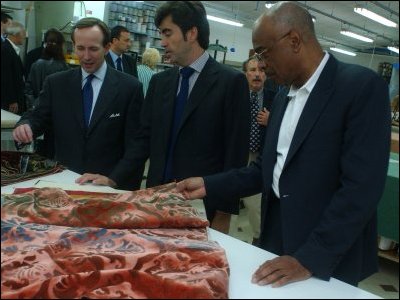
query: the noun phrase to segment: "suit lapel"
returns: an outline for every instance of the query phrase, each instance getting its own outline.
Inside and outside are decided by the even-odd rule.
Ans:
[[[82,130],[86,130],[85,129],[83,114],[83,108],[82,85],[82,77],[81,68],[79,67],[74,70],[72,74],[72,78],[71,83],[72,88],[69,89],[69,96],[67,97],[72,104],[72,109],[75,117]]]
[[[332,84],[333,80],[332,80],[336,67],[336,60],[331,56],[326,65],[308,99],[301,115],[294,134],[289,150],[285,163],[284,168],[288,165],[293,157],[312,129],[329,100],[334,89]]]
[[[88,133],[90,133],[103,116],[108,107],[114,100],[119,89],[119,85],[118,81],[115,76],[111,73],[115,71],[107,67],[106,77],[105,75],[104,81],[101,87],[93,112],[89,126]]]
[[[168,146],[171,130],[172,122],[174,115],[174,109],[176,94],[177,87],[179,79],[179,70],[177,67],[170,70],[171,74],[167,77],[165,81],[163,81],[163,90],[161,94],[162,101],[156,103],[161,103],[163,112],[161,115],[161,119],[159,124],[164,124],[161,128],[163,132],[161,135],[163,139],[161,144],[166,150],[167,153]]]
[[[191,114],[193,112],[206,96],[210,89],[216,81],[218,77],[218,73],[215,68],[216,62],[210,58],[209,58],[204,68],[199,75],[193,88],[190,94],[184,109],[181,122],[178,131],[179,132],[182,127]]]

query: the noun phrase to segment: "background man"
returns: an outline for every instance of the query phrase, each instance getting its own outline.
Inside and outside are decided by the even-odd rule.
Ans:
[[[23,45],[26,37],[26,32],[24,26],[18,22],[12,21],[10,25],[6,29],[7,37],[1,45],[1,108],[9,111],[13,113],[21,113],[25,111],[24,85],[25,87],[24,78],[24,71],[21,59],[19,55],[20,51],[19,46]]]
[[[120,71],[134,76],[138,79],[137,67],[137,63],[135,59],[131,56],[125,53],[131,48],[132,42],[130,33],[127,28],[118,25],[112,28],[111,33],[111,46],[106,56],[106,60],[109,65],[114,68]]]

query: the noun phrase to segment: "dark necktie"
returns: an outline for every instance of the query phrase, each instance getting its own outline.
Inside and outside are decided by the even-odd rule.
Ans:
[[[83,102],[84,116],[85,126],[88,127],[89,125],[90,116],[92,108],[93,102],[93,96],[92,79],[96,76],[93,74],[89,74],[86,79],[86,82],[84,86],[82,91],[83,97]]]
[[[175,144],[177,135],[178,129],[180,125],[182,116],[189,92],[189,79],[195,70],[189,67],[185,67],[180,70],[180,73],[182,78],[179,92],[176,98],[174,114],[173,122],[171,131],[167,161],[164,174],[164,182],[168,182],[175,179],[173,174],[172,165],[172,158]]]
[[[117,65],[116,68],[118,70],[122,72],[122,64],[121,57],[118,57],[116,60]]]
[[[249,146],[250,151],[254,153],[258,151],[260,147],[260,126],[257,122],[256,118],[258,114],[259,110],[258,100],[257,93],[255,92],[251,92],[250,100],[251,104],[251,117],[250,138],[250,148]]]

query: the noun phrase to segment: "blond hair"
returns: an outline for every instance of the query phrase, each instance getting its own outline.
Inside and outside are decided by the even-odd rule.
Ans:
[[[157,63],[159,63],[161,59],[160,54],[158,50],[154,48],[147,48],[144,52],[142,56],[142,64],[146,65],[152,69],[154,69]]]

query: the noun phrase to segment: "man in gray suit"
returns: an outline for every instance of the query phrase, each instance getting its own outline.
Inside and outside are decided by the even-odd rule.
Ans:
[[[209,26],[202,2],[174,1],[164,3],[157,12],[155,19],[162,36],[162,44],[165,49],[165,53],[177,66],[153,76],[150,82],[144,106],[141,131],[120,166],[120,177],[129,177],[135,172],[135,168],[142,165],[150,157],[150,163],[147,181],[147,186],[153,186],[192,176],[203,176],[246,165],[248,156],[249,118],[248,84],[244,74],[217,62],[206,52],[209,42]],[[238,214],[239,199],[229,202],[216,197],[204,198],[206,211],[212,227],[224,232],[228,232],[231,213]],[[88,180],[94,179],[88,176]]]
[[[25,114],[17,124],[12,136],[16,141],[22,143],[30,143],[36,137],[41,135],[47,127],[52,127],[55,139],[55,158],[74,172],[81,173],[87,172],[101,174],[107,176],[112,176],[130,140],[136,133],[139,127],[140,112],[143,99],[142,84],[134,77],[115,70],[107,66],[104,56],[109,47],[110,35],[108,28],[102,21],[94,18],[83,18],[75,25],[72,32],[72,39],[76,53],[80,61],[81,67],[50,75],[46,80],[39,98],[39,105],[31,112]],[[141,175],[136,177],[132,177],[116,182],[117,187],[124,189],[136,189],[140,187]]]

